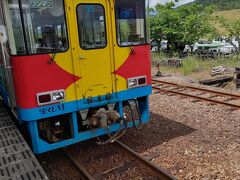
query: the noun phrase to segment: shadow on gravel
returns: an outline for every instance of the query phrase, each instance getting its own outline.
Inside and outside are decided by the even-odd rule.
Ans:
[[[128,129],[126,133],[120,140],[136,151],[140,153],[152,147],[157,146],[174,138],[187,135],[195,131],[195,129],[178,122],[168,119],[155,113],[151,113],[151,120],[148,124],[144,125],[140,131],[134,128]],[[71,162],[64,156],[61,150],[56,150],[37,156],[39,160],[50,179],[55,180],[75,179],[79,179],[79,175],[77,170],[73,167]],[[119,153],[119,149],[111,147],[114,145],[109,144],[105,146],[96,145],[97,139],[93,139],[88,141],[82,142],[68,147],[68,150],[73,153],[75,157],[79,156],[82,164],[90,164],[98,162],[100,159],[104,159],[115,154],[115,155]]]
[[[126,134],[121,139],[122,143],[123,142],[138,152],[142,152],[150,148],[161,144],[177,137],[188,135],[196,130],[182,123],[171,120],[166,118],[162,116],[151,112],[150,114],[151,118],[150,122],[148,124],[144,125],[142,129],[139,131],[134,128],[128,130]]]
[[[47,175],[50,180],[74,180],[79,179],[80,175],[79,171],[78,170],[75,166],[73,166],[72,162],[67,158],[66,157],[61,150],[55,150],[39,155],[37,155],[37,159],[38,159],[40,163]]]

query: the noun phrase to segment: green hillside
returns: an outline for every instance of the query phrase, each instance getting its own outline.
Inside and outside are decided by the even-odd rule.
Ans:
[[[238,21],[240,20],[240,9],[235,9],[233,10],[219,11],[214,13],[214,16],[224,17],[227,21],[233,21],[231,22]],[[218,29],[219,33],[223,35],[227,35],[228,34],[226,30],[227,29],[225,29],[219,24],[215,24],[215,27]]]
[[[214,14],[214,15],[221,16],[222,16],[229,21],[239,21],[240,19],[240,9],[232,9],[234,10],[219,11],[215,13]]]
[[[217,9],[221,11],[224,10],[240,9],[240,0],[196,0],[193,2],[188,4],[193,4],[191,3],[197,4],[201,4],[206,7],[206,6],[213,5],[217,7]]]

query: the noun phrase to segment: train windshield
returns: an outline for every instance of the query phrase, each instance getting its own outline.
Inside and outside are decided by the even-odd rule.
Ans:
[[[121,46],[128,46],[146,44],[148,39],[146,29],[147,25],[146,18],[145,9],[148,5],[148,1],[144,0],[116,0],[115,3],[115,12],[117,28],[117,36],[118,44]]]
[[[3,0],[4,9],[5,13],[6,24],[8,31],[10,50],[11,48],[11,54],[16,55],[33,54],[50,53],[61,52],[67,50],[68,45],[65,16],[64,15],[64,8],[63,1],[59,0],[20,0]]]

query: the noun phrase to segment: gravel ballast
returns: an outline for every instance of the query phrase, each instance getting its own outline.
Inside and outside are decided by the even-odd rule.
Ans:
[[[142,130],[138,131],[133,128],[128,130],[126,135],[120,140],[150,160],[155,164],[170,171],[175,176],[180,179],[227,179],[240,180],[240,110],[234,110],[228,107],[220,105],[212,105],[207,102],[196,102],[194,99],[164,94],[154,94],[150,96],[150,110],[151,120],[148,124],[144,126]],[[115,162],[121,161],[120,155],[109,147],[109,152],[103,152],[102,147],[92,146],[83,142],[70,147],[70,150],[80,162],[86,163],[90,172],[100,172],[108,167],[114,167]],[[56,151],[50,153],[39,158],[44,165],[44,167],[53,179],[77,179],[77,175],[67,175],[66,170],[72,168],[63,158],[61,161],[62,156],[58,156],[58,160],[54,159]],[[119,179],[126,176],[114,175],[106,179]],[[140,179],[135,172],[131,179]],[[102,160],[109,164],[102,165]]]
[[[148,149],[148,153],[157,152],[161,152],[161,155],[153,160],[153,162],[171,170],[174,175],[181,179],[240,179],[240,123],[239,118],[240,112],[239,110],[233,111],[227,107],[219,105],[211,105],[205,102],[199,102],[193,103],[190,98],[184,99],[178,96],[158,95],[151,96],[151,111],[155,112],[152,121],[157,121],[158,115],[184,125],[182,130],[184,131],[184,128],[190,128],[194,131],[183,136],[176,137],[157,146]],[[169,133],[174,134],[174,130]],[[165,127],[161,127],[160,131]]]

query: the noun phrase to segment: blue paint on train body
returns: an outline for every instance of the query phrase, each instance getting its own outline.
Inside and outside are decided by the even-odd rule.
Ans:
[[[31,109],[18,109],[18,119],[19,123],[26,123],[28,130],[32,143],[32,148],[34,153],[38,154],[50,151],[59,148],[67,146],[78,142],[90,139],[96,137],[114,132],[116,132],[122,128],[129,128],[133,126],[133,122],[128,122],[127,124],[123,124],[122,126],[118,123],[108,126],[108,128],[99,128],[91,130],[79,132],[78,127],[77,113],[78,111],[94,107],[97,107],[109,104],[116,103],[118,107],[118,111],[121,116],[123,116],[122,102],[131,99],[139,98],[143,98],[139,104],[141,115],[141,119],[142,123],[147,123],[149,119],[149,106],[148,97],[151,93],[152,89],[151,86],[144,86],[146,87],[141,87],[119,92],[111,95],[115,98],[106,100],[98,101],[98,97],[94,97],[91,103],[84,99],[77,101],[62,103],[55,104]],[[49,143],[43,140],[39,136],[38,125],[38,121],[43,119],[61,115],[70,114],[73,126],[73,135],[71,139],[64,140],[56,143]],[[9,97],[5,90],[0,85],[0,90],[4,101],[9,107],[8,97]],[[138,125],[140,121],[138,119],[135,124]]]
[[[144,86],[146,87],[141,87],[115,93],[111,96],[115,98],[101,101],[97,101],[98,97],[94,97],[92,101],[92,103],[87,103],[87,99],[84,99],[77,101],[62,103],[49,105],[47,106],[41,106],[37,108],[27,109],[18,109],[18,116],[20,120],[25,121],[31,121],[46,118],[64,114],[73,112],[94,107],[102,106],[108,104],[114,103],[127,100],[146,96],[150,95],[152,90],[151,86]]]
[[[33,151],[37,154],[42,153],[73,144],[82,141],[103,135],[114,132],[116,132],[122,128],[129,128],[133,126],[132,121],[122,125],[122,126],[118,123],[110,125],[106,128],[100,128],[84,131],[79,132],[78,126],[77,111],[87,109],[93,107],[97,107],[109,104],[114,103],[118,106],[118,111],[121,116],[123,116],[123,109],[122,102],[127,100],[139,98],[142,100],[139,102],[139,106],[141,115],[141,119],[142,123],[147,123],[149,120],[149,102],[148,97],[151,93],[152,89],[151,86],[144,86],[146,87],[141,87],[119,92],[111,96],[116,98],[101,101],[97,102],[97,97],[93,98],[93,102],[88,104],[86,100],[81,100],[72,102],[62,103],[45,106],[32,109],[18,109],[19,119],[20,120],[25,122],[27,126],[32,142],[32,147]],[[59,142],[53,143],[49,143],[45,141],[39,137],[38,124],[38,120],[50,117],[58,116],[59,115],[68,114],[70,115],[73,127],[72,131],[73,133],[72,138],[64,140]],[[136,119],[136,126],[141,122]]]

